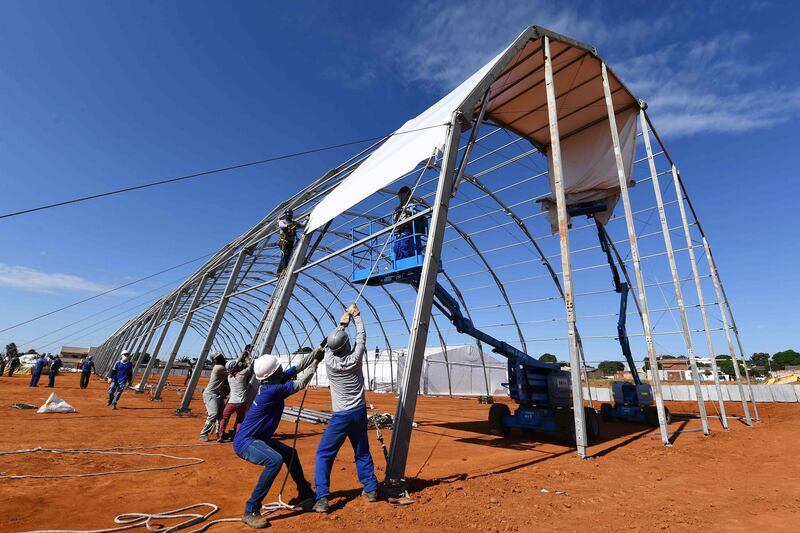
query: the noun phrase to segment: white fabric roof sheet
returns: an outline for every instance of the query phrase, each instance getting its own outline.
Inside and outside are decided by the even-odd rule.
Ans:
[[[566,139],[606,119],[606,115],[600,71],[601,60],[592,48],[539,27],[533,26],[525,31],[508,47],[455,89],[417,117],[407,122],[320,202],[311,213],[308,230],[317,229],[340,214],[412,171],[417,165],[431,157],[435,150],[443,150],[448,123],[453,115],[488,77],[502,67],[502,72],[490,79],[491,95],[485,118],[526,138],[533,144],[545,150],[550,143],[544,77],[544,62],[541,36],[549,36],[561,139]],[[609,69],[609,81],[616,113],[638,107],[636,99]]]

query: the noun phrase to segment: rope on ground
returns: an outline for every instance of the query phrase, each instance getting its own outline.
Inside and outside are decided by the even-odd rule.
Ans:
[[[123,455],[130,455],[148,457],[158,457],[176,460],[185,462],[181,464],[122,470],[114,470],[99,472],[60,474],[14,474],[10,475],[0,471],[0,479],[52,479],[73,478],[94,477],[110,475],[163,471],[187,467],[205,462],[203,458],[191,457],[182,457],[159,453],[146,453],[138,450],[145,449],[172,448],[198,446],[197,444],[186,444],[184,445],[161,445],[137,447],[96,448],[78,449],[56,449],[39,447],[15,450],[0,451],[0,456],[7,455],[44,452],[56,454],[76,454]]]
[[[143,527],[154,533],[168,533],[189,527],[204,522],[218,511],[220,507],[211,503],[203,502],[176,509],[158,513],[145,513],[133,512],[120,514],[115,517],[114,522],[121,525],[120,527],[91,530],[42,530],[30,531],[24,533],[109,533]],[[204,524],[199,528],[193,530],[189,533],[200,533],[205,531],[215,524],[226,522],[240,522],[240,518],[221,518]],[[175,520],[177,519],[186,519],[179,523],[171,526],[165,526],[152,522],[156,520]],[[201,514],[197,512],[191,513],[184,512],[203,507],[209,508],[208,512]]]

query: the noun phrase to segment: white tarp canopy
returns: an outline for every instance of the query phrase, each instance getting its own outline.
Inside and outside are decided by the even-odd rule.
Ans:
[[[484,355],[485,374],[480,352],[475,344],[448,346],[446,356],[441,347],[426,347],[420,382],[420,394],[470,396],[481,396],[487,394],[487,381],[489,395],[504,395],[508,391],[501,385],[507,381],[507,365],[487,354]],[[403,375],[406,357],[395,352],[390,357],[385,349],[376,360],[372,352],[367,353],[362,366],[365,382],[370,390],[381,391],[397,390]],[[325,387],[329,386],[325,365],[320,365],[311,385]],[[298,361],[301,356],[295,355],[291,356],[279,355],[279,359],[285,368]]]
[[[603,224],[607,223],[619,198],[620,191],[618,174],[610,130],[607,122],[600,122],[562,141],[561,146],[563,180],[567,205],[606,199],[608,207],[605,211],[594,216]],[[616,116],[624,170],[627,182],[630,187],[635,183],[631,180],[636,142],[636,127],[638,112],[632,109]],[[544,199],[541,204],[547,212],[546,216],[553,232],[557,232],[558,226],[555,202],[551,199]],[[554,188],[552,158],[548,152],[548,167],[551,189]]]
[[[560,134],[565,141],[574,136],[590,139],[580,134],[601,122],[607,124],[600,73],[601,60],[593,48],[536,26],[530,26],[513,43],[455,89],[417,117],[407,122],[365,160],[314,208],[307,226],[309,231],[316,229],[375,193],[411,172],[422,162],[428,160],[435,152],[445,149],[447,126],[455,111],[463,107],[468,98],[474,98],[479,88],[491,87],[485,118],[526,138],[545,152],[550,140],[544,78],[543,36],[549,37]],[[609,68],[609,82],[616,114],[638,106],[637,100]]]

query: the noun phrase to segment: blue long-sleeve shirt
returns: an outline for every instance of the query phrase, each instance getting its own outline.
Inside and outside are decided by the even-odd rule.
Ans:
[[[132,380],[132,364],[130,361],[126,362],[118,361],[113,368],[109,376],[116,383],[124,387]]]
[[[95,367],[94,362],[92,358],[87,358],[82,361],[81,368],[82,372],[88,373],[95,370]]]
[[[297,368],[293,366],[283,371],[283,383],[267,384],[262,384],[256,397],[248,411],[244,420],[235,434],[233,445],[234,451],[238,454],[242,453],[254,439],[265,441],[271,439],[279,424],[285,405],[284,399],[300,390],[295,382],[290,381],[297,373]]]

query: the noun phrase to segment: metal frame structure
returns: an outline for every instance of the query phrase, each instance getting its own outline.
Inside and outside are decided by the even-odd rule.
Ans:
[[[595,124],[607,123],[613,144],[622,207],[606,224],[620,263],[633,271],[632,292],[638,304],[631,314],[642,327],[630,334],[635,352],[656,370],[659,350],[688,354],[704,434],[711,430],[700,383],[697,353],[704,344],[711,361],[721,426],[728,429],[713,347],[723,338],[732,359],[744,358],[739,332],[706,236],[675,164],[646,112],[646,108],[613,74],[593,48],[534,25],[523,32],[450,117],[444,149],[398,180],[415,186],[415,201],[427,207],[418,215],[432,218],[418,292],[406,287],[366,287],[350,282],[351,252],[362,243],[351,241],[351,229],[393,210],[395,189],[383,188],[315,231],[301,233],[288,268],[279,279],[273,272],[280,253],[274,243],[279,215],[290,207],[299,221],[360,166],[383,141],[363,150],[278,205],[249,230],[223,247],[183,283],[121,326],[99,346],[97,370],[107,374],[124,347],[134,354],[137,370],[154,337],[158,338],[151,358],[136,389],[144,392],[171,322],[181,323],[152,399],[161,398],[171,368],[189,334],[202,341],[192,378],[184,392],[181,410],[188,411],[210,349],[234,357],[249,343],[260,353],[279,351],[289,354],[322,338],[336,323],[338,308],[363,295],[368,332],[378,331],[383,348],[406,346],[404,374],[390,378],[400,386],[386,480],[399,482],[404,478],[423,357],[432,324],[442,346],[463,341],[431,306],[436,278],[448,285],[471,320],[526,352],[542,346],[568,354],[572,379],[577,451],[582,458],[588,454],[583,410],[586,360],[617,359],[613,354],[617,315],[596,302],[613,292],[600,277],[607,265],[586,259],[600,248],[588,240],[591,225],[568,219],[561,161],[561,142]],[[520,116],[499,124],[496,102],[508,97],[514,83],[502,85],[503,76],[536,60],[542,63],[519,80],[541,78],[524,91],[544,90],[537,107],[512,111]],[[633,109],[638,111],[634,188],[624,174],[616,116]],[[517,129],[522,117],[544,116],[549,145],[533,140]],[[670,445],[658,372],[650,372],[663,444]],[[557,207],[558,232],[550,233],[536,201],[552,196]],[[742,379],[734,363],[745,419],[751,425],[749,375]],[[570,107],[570,96],[589,87],[597,97],[577,110]],[[584,68],[597,68],[580,82],[564,83],[563,71]],[[576,114],[590,108],[597,118],[576,128],[572,122]],[[664,318],[678,312],[674,330],[663,327]],[[390,226],[367,237],[388,238]],[[547,169],[547,155],[552,159],[552,177]],[[663,290],[672,286],[672,299]],[[664,306],[652,305],[661,296]]]

